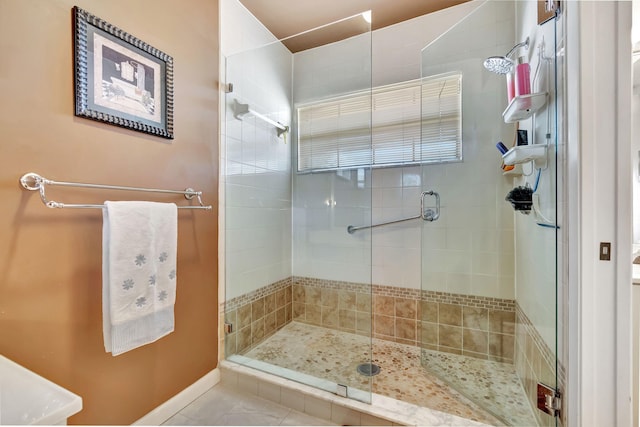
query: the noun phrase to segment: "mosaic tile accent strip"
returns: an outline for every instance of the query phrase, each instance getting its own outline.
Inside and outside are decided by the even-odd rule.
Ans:
[[[372,293],[372,285],[353,282],[339,281],[329,280],[314,278],[294,276],[292,279],[293,283],[298,285],[311,286],[319,288],[342,290],[366,293]]]
[[[470,307],[483,308],[506,311],[515,311],[515,300],[478,296],[432,291],[422,291],[422,299],[428,301],[443,303],[463,305]]]
[[[222,314],[226,310],[234,310],[241,306],[251,303],[291,285],[292,283],[292,278],[290,277],[268,285],[246,294],[231,299],[225,302],[221,303],[219,309]]]

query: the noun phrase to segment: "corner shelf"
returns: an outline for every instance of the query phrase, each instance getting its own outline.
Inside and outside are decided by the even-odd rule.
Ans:
[[[515,96],[503,113],[503,118],[506,123],[512,123],[529,118],[546,103],[547,92],[542,92],[541,93],[537,93]]]
[[[533,145],[526,145],[511,147],[502,157],[503,161],[505,165],[515,165],[525,163],[534,160],[542,159],[546,157],[547,145],[539,144]]]
[[[505,176],[518,176],[523,175],[523,171],[522,166],[521,164],[516,164],[513,169],[512,169],[508,171],[503,171],[502,175]]]

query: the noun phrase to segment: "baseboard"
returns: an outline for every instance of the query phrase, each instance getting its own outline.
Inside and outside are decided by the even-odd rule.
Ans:
[[[133,425],[146,425],[159,426],[186,406],[219,382],[221,377],[219,368],[216,368],[179,393],[154,409],[144,416],[133,423]]]

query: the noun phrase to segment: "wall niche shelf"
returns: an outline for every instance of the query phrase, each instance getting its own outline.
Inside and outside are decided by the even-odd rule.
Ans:
[[[503,118],[506,123],[512,123],[529,118],[539,109],[545,104],[547,93],[542,91],[541,93],[537,93],[515,96],[503,113]]]
[[[529,161],[542,159],[546,157],[547,145],[539,144],[527,145],[511,147],[502,157],[503,161],[505,165],[516,165],[529,162]]]

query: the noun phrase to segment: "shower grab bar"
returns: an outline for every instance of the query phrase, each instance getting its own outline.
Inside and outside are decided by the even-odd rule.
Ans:
[[[418,216],[413,217],[396,220],[382,223],[362,226],[357,226],[349,225],[347,228],[347,233],[352,234],[359,230],[370,228],[373,228],[386,225],[402,222],[421,218],[423,216],[421,215],[416,215]]]
[[[265,115],[261,114],[250,108],[248,104],[244,104],[240,103],[237,99],[234,99],[234,117],[240,121],[245,114],[251,114],[268,123],[276,127],[278,137],[284,133],[289,131],[289,127],[271,119]]]
[[[145,188],[83,183],[55,181],[47,179],[35,173],[27,173],[20,178],[20,183],[24,189],[31,191],[39,191],[40,197],[43,203],[50,208],[104,208],[104,204],[66,204],[46,199],[45,185],[88,188],[131,191],[148,192],[178,194],[182,194],[188,200],[192,200],[196,196],[199,206],[178,206],[178,209],[199,209],[212,210],[212,205],[204,205],[201,198],[202,192],[189,188],[182,190],[170,190]]]
[[[421,202],[420,204],[421,214],[416,216],[382,223],[362,226],[357,226],[349,225],[347,228],[347,233],[352,234],[359,230],[378,227],[416,219],[421,219],[432,222],[437,220],[440,216],[440,197],[438,192],[430,190],[421,192]],[[435,210],[431,209],[425,209],[425,196],[429,195],[436,197],[436,205]]]

